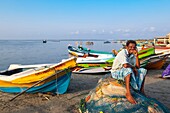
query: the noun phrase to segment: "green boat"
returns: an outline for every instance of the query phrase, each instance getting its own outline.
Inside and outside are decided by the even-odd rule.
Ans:
[[[141,59],[142,59],[155,54],[155,49],[153,48],[147,48],[149,49],[140,50],[138,53],[138,58]]]
[[[105,62],[101,62],[103,63],[99,62],[99,63],[95,62],[94,64],[94,62],[88,63],[77,63],[77,66],[86,68],[93,67],[111,67],[113,63],[114,59],[115,58],[111,58]]]

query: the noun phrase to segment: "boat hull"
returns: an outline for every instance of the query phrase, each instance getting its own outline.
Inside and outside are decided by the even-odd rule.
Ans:
[[[76,66],[76,60],[75,58],[71,58],[69,59],[67,61],[67,59],[57,64],[52,65],[48,67],[49,66],[42,67],[38,70],[34,70],[37,68],[30,69],[16,74],[9,75],[11,76],[5,75],[1,75],[0,78],[0,91],[11,93],[18,93],[28,89],[26,92],[29,93],[35,93],[39,92],[41,93],[48,92],[61,94],[65,93],[69,85],[70,81],[71,73],[72,73],[70,68],[72,68]]]
[[[144,67],[147,69],[161,69],[164,64],[165,64],[166,60],[167,59],[157,59],[156,61],[152,61],[152,60]]]
[[[70,82],[71,73],[73,73],[69,70],[63,70],[63,72],[61,73],[57,73],[52,77],[47,79],[41,83],[30,89],[25,92],[30,93],[38,93],[36,92],[42,93],[49,92],[57,94],[62,94],[66,92]],[[15,83],[0,81],[0,91],[11,93],[18,93],[23,91],[35,84],[35,82],[29,83],[23,83],[17,84],[19,83]]]
[[[73,73],[80,74],[99,74],[110,73],[110,71],[105,69],[101,67],[93,68],[95,67],[91,68],[75,68],[77,69],[73,70]]]
[[[72,55],[78,57],[83,57],[87,56],[90,57],[105,58],[111,58],[116,56],[112,53],[108,52],[103,52],[92,50],[86,48],[82,48],[82,50],[79,45],[78,48],[76,48],[72,46],[69,45],[68,48],[68,52]]]
[[[153,48],[149,48],[142,50],[138,52],[138,58],[141,59],[155,54],[155,49]]]

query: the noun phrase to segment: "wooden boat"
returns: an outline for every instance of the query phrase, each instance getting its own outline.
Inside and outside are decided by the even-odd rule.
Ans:
[[[106,60],[92,61],[86,61],[82,62],[84,61],[80,62],[76,61],[77,62],[77,66],[86,68],[93,67],[111,67],[113,63],[114,59],[115,58],[113,58]]]
[[[25,92],[30,93],[35,93],[39,92],[42,93],[49,92],[57,94],[62,94],[66,92],[70,82],[71,72],[70,68],[72,68],[76,66],[76,59],[72,57],[68,59],[56,64],[52,64],[41,66],[35,67],[37,68],[28,65],[22,67],[21,65],[17,68],[16,66],[14,69],[14,67],[5,71],[1,71],[0,74],[0,91],[11,93],[18,93],[23,91],[32,86],[36,83],[40,81],[41,81],[39,84],[30,89]]]
[[[111,58],[116,56],[112,53],[96,53],[98,52],[94,53],[96,52],[91,53],[91,52],[87,50],[88,51],[84,50],[80,49],[81,48],[76,48],[70,45],[69,44],[68,49],[69,54],[70,54],[77,57],[88,57],[103,58]]]
[[[83,47],[80,45],[79,44],[78,49],[87,53],[94,54],[114,54],[112,52],[99,51],[90,49],[88,48]],[[114,56],[115,56],[116,55],[114,55]]]
[[[155,49],[153,48],[146,48],[148,49],[141,50],[138,52],[138,56],[140,60],[141,59],[155,54]]]
[[[164,52],[169,52],[170,51],[170,47],[166,47],[158,46],[145,46],[144,49],[153,48],[155,48],[155,54],[158,54],[163,52],[166,53]],[[140,49],[141,49],[141,47],[137,47]]]
[[[100,63],[113,62],[114,58],[100,58],[88,57],[84,58],[78,57],[76,61],[76,63]]]
[[[162,53],[169,53],[170,52],[170,48],[168,49],[155,49],[155,53],[157,54]]]
[[[101,67],[93,68],[95,67],[91,68],[82,68],[78,67],[76,68],[71,72],[78,74],[99,74],[110,73],[109,69]]]
[[[162,67],[165,63],[167,59],[170,54],[170,53],[162,54],[164,53],[160,54],[156,54],[152,56],[145,58],[141,60],[140,59],[140,64],[144,64],[142,63],[147,62],[145,66],[143,66],[144,68],[149,69],[161,69]]]
[[[155,51],[153,47],[151,48],[149,48],[139,51],[138,55],[139,53],[139,59],[141,59],[147,57],[151,55],[154,55],[155,53]],[[101,51],[91,50],[81,46],[78,46],[79,50],[82,50],[88,52],[89,51],[92,55],[93,53],[98,54],[96,53],[101,54],[113,54],[115,57],[116,55],[112,53],[114,52],[110,53],[112,52],[105,52]]]
[[[109,63],[105,62],[103,63],[81,63],[77,64],[77,66],[86,68],[93,67],[108,67],[112,66],[112,63],[114,62]]]
[[[165,58],[161,59],[153,59],[149,60],[148,64],[144,67],[147,69],[161,69],[164,64],[165,64],[166,60]]]
[[[82,51],[77,49],[77,48],[74,47],[70,45],[69,44],[68,49],[69,54],[70,54],[77,57],[83,57],[85,54],[86,53]]]

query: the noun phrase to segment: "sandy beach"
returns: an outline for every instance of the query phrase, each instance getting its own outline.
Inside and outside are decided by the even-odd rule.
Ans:
[[[17,94],[11,94],[0,92],[0,107],[1,113],[52,113],[78,113],[78,111],[80,99],[84,98],[89,92],[89,91],[95,87],[99,79],[105,76],[106,75],[90,75],[72,74],[72,77],[70,85],[67,92],[65,94],[59,95],[39,94],[24,94],[12,101],[8,101],[12,98]],[[160,102],[162,103],[170,109],[170,88],[169,83],[170,85],[170,79],[164,79],[160,78],[161,75],[164,69],[160,69],[162,70],[148,70],[148,73],[146,77],[145,88],[145,92],[148,96],[156,99]],[[164,67],[165,67],[170,63],[166,63]]]

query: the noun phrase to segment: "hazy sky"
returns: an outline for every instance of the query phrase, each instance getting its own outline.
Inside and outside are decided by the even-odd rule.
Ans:
[[[161,36],[165,35],[170,32],[170,0],[0,0],[0,39],[92,39],[124,39],[153,38],[156,36]]]

